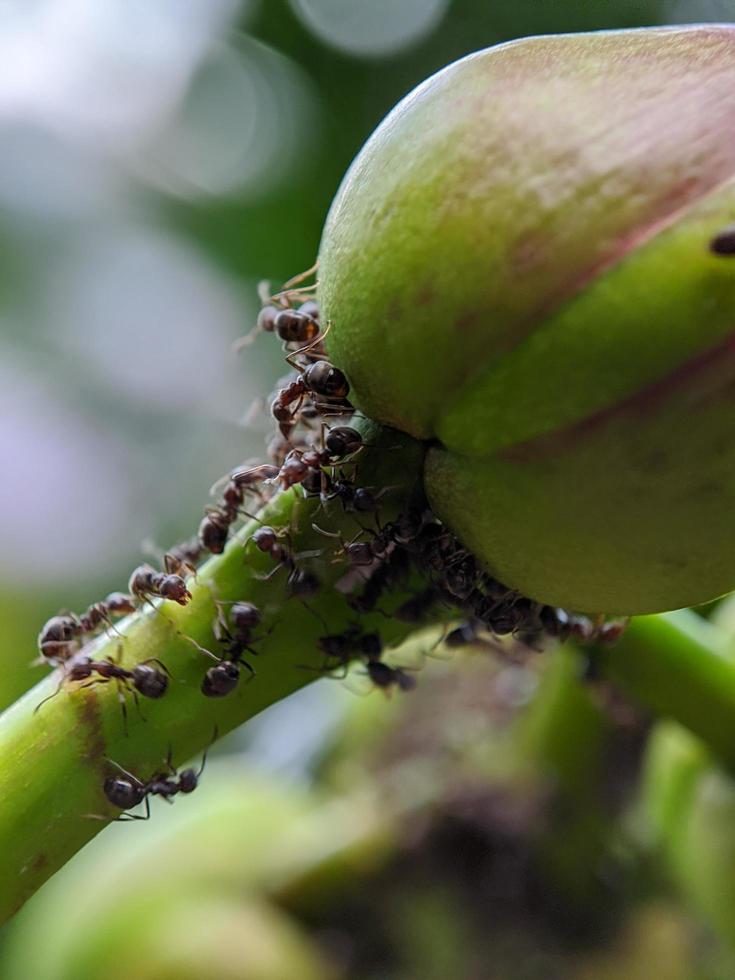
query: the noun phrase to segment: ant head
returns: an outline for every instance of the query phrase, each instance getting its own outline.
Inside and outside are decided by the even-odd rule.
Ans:
[[[161,698],[166,692],[168,685],[168,676],[161,670],[148,664],[139,664],[133,670],[133,685],[138,692],[145,697],[153,699]]]
[[[187,588],[184,579],[177,575],[168,575],[163,577],[159,589],[160,594],[163,598],[174,601],[181,605],[186,605],[191,598],[191,594]]]
[[[240,676],[240,668],[238,664],[232,661],[221,661],[207,671],[202,681],[201,690],[206,697],[222,697],[234,690],[238,683]]]
[[[116,777],[109,777],[104,781],[103,790],[109,802],[123,810],[131,809],[141,803],[145,796],[145,790],[143,784],[130,778]]]
[[[256,628],[260,623],[262,619],[262,615],[259,609],[253,603],[245,602],[235,602],[230,611],[230,620],[234,627],[241,630]]]
[[[198,782],[198,773],[193,769],[186,769],[181,771],[178,778],[179,788],[182,793],[188,793],[192,792],[197,788]]]

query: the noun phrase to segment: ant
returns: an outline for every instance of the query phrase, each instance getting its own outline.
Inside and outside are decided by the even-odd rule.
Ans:
[[[55,692],[40,702],[34,709],[34,713],[60,692],[65,682],[89,681],[83,687],[87,687],[102,683],[116,682],[124,721],[127,728],[127,710],[123,691],[132,691],[139,712],[138,694],[150,699],[158,699],[164,696],[168,688],[169,672],[165,665],[155,657],[136,665],[131,671],[123,667],[118,662],[107,659],[93,660],[87,656],[80,660],[66,667],[60,683]]]
[[[214,554],[222,554],[227,541],[230,527],[238,518],[245,499],[245,494],[262,481],[275,478],[279,472],[279,468],[269,464],[261,464],[254,466],[243,466],[232,471],[222,493],[222,506],[210,509],[200,523],[198,534],[198,539],[202,547]]]
[[[359,625],[353,624],[339,634],[327,634],[317,638],[317,648],[325,655],[325,663],[321,670],[331,670],[339,666],[346,667],[353,656],[365,657],[368,661],[379,660],[383,651],[383,642],[378,632],[364,633]],[[338,663],[328,664],[330,659]]]
[[[262,615],[257,606],[248,602],[234,602],[230,611],[230,621],[234,629],[234,633],[229,629],[220,612],[217,622],[216,631],[219,640],[226,644],[224,651],[226,655],[223,659],[210,655],[218,662],[206,672],[201,685],[201,692],[208,697],[223,697],[232,692],[239,682],[241,666],[250,671],[251,679],[255,676],[255,669],[242,657],[245,652],[258,655],[251,645],[253,640],[252,631],[261,623]]]
[[[276,322],[279,314],[286,311],[293,312],[292,303],[315,291],[315,285],[296,288],[316,271],[316,265],[305,272],[290,279],[279,293],[270,296],[268,281],[259,283],[258,292],[263,305],[258,315],[255,327],[247,336],[236,342],[235,349],[239,349],[250,344],[258,332],[270,333],[277,332],[281,337],[281,332],[277,329]],[[308,299],[300,305],[298,312],[312,321],[319,321],[319,306],[313,299]],[[301,328],[301,334],[307,334],[306,328]],[[288,329],[283,325],[281,328],[284,332]]]
[[[126,811],[133,809],[141,803],[145,803],[145,816],[124,813],[117,817],[117,821],[138,820],[147,820],[150,816],[150,796],[159,796],[171,804],[174,796],[180,793],[188,794],[196,789],[205,767],[208,750],[204,752],[199,770],[188,768],[177,773],[172,764],[172,751],[169,747],[164,769],[156,773],[147,781],[143,781],[111,760],[106,760],[123,775],[107,777],[103,784],[103,791],[108,801],[114,806]],[[211,742],[217,739],[216,728]]]
[[[113,592],[108,595],[104,601],[91,604],[85,612],[79,616],[69,613],[55,616],[48,620],[40,632],[38,639],[38,648],[42,657],[51,664],[58,665],[68,660],[79,648],[79,641],[82,636],[94,633],[100,625],[112,625],[112,617],[124,615],[134,612],[136,607],[132,597],[120,592]]]
[[[312,523],[312,528],[318,533],[324,536],[337,539],[341,545],[341,550],[336,553],[337,555],[342,554],[346,556],[349,562],[353,567],[366,566],[371,565],[376,557],[373,548],[373,544],[369,542],[363,542],[355,540],[363,531],[359,531],[354,539],[348,542],[344,541],[340,532],[333,532],[325,530],[315,523]]]
[[[385,488],[376,495],[371,489],[364,487],[357,487],[340,472],[338,480],[323,474],[323,481],[326,485],[321,492],[322,505],[333,499],[339,499],[345,511],[354,511],[360,513],[375,513],[378,508],[378,501],[389,489]]]
[[[388,588],[400,584],[408,575],[411,569],[411,560],[408,551],[402,547],[396,547],[389,552],[370,573],[362,592],[357,595],[349,596],[347,602],[357,613],[365,613],[372,612],[376,607],[378,602]],[[372,548],[375,552],[375,543]]]
[[[270,578],[279,568],[284,567],[288,569],[287,588],[291,596],[297,596],[306,597],[314,595],[320,588],[320,583],[317,577],[311,573],[299,568],[296,563],[298,559],[315,557],[321,554],[319,550],[302,552],[295,555],[290,547],[280,543],[278,533],[272,526],[264,525],[254,531],[250,539],[257,549],[269,555],[277,563],[275,568],[265,578]]]
[[[144,563],[134,570],[129,581],[129,591],[137,599],[150,602],[151,596],[174,601],[181,605],[186,605],[191,598],[191,594],[187,588],[184,580],[180,575],[157,571],[149,565]]]
[[[416,687],[416,679],[409,674],[405,669],[398,667],[392,667],[379,660],[369,660],[366,665],[366,673],[375,686],[383,690],[388,694],[395,688],[405,692],[412,690]]]
[[[301,477],[305,476],[308,471],[332,465],[345,459],[361,450],[365,445],[361,435],[357,430],[349,426],[336,426],[323,433],[323,446],[321,450],[314,447],[309,447],[305,449],[292,449],[287,456],[278,477],[284,482],[284,486],[289,486],[300,481]],[[288,479],[283,470],[289,465],[294,472],[296,479]],[[301,473],[296,475],[297,463],[302,463]]]
[[[342,665],[346,670],[349,661],[356,656],[363,657],[369,660],[379,660],[383,651],[383,643],[382,639],[377,631],[365,633],[359,623],[353,623],[340,633],[328,633],[329,628],[323,617],[312,607],[304,603],[305,607],[322,625],[327,633],[316,638],[316,645],[319,651],[324,654],[325,661],[319,671],[331,671]]]
[[[315,341],[306,347],[287,355],[286,360],[300,375],[279,390],[271,406],[272,415],[279,424],[279,428],[283,437],[288,440],[296,423],[301,404],[306,396],[316,395],[326,399],[330,402],[345,403],[350,390],[349,383],[344,373],[318,354],[320,358],[304,367],[295,363],[292,359],[299,354],[303,354],[315,346]]]

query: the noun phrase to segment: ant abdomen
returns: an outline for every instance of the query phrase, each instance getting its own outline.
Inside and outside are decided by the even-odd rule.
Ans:
[[[237,687],[240,677],[240,667],[238,663],[231,661],[224,660],[208,669],[201,683],[201,692],[208,697],[223,697],[228,695]]]

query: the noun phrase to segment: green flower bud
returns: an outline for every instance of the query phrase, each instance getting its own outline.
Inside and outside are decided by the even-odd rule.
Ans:
[[[372,135],[350,169],[329,213],[320,251],[320,296],[331,357],[349,376],[354,400],[367,415],[431,442],[425,469],[426,492],[435,511],[500,580],[536,599],[579,609],[621,614],[650,612],[701,602],[735,588],[735,459],[731,431],[735,410],[735,268],[725,232],[735,219],[735,27],[712,25],[531,38],[475,53],[436,74],[402,101]]]

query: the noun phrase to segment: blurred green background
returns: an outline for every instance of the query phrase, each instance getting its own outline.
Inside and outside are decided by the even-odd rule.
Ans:
[[[34,682],[35,635],[43,621],[61,607],[79,608],[126,583],[128,571],[146,555],[188,536],[196,525],[210,485],[221,473],[262,450],[268,422],[258,403],[283,371],[277,350],[263,342],[234,355],[230,345],[254,323],[259,279],[282,280],[312,265],[327,208],[352,157],[383,115],[418,82],[447,63],[473,50],[529,34],[727,20],[735,9],[729,0],[272,0],[0,0],[0,573],[0,707]],[[269,779],[296,781],[304,794],[318,781],[315,765],[349,715],[365,711],[338,684],[323,682],[273,711],[222,749]],[[438,948],[435,964],[366,968],[364,976],[497,976],[485,967],[441,959],[441,949],[478,941],[483,931],[446,917],[455,884],[445,868],[421,866],[425,921],[407,915],[404,934],[380,938],[385,949],[425,943],[432,921],[457,932]],[[685,945],[675,910],[654,907],[655,928]],[[304,962],[295,976],[330,976],[334,967]],[[543,958],[517,976],[558,976]],[[104,833],[103,842],[134,838],[136,828],[121,826]],[[270,911],[254,905],[247,913],[256,934]],[[367,901],[347,930],[365,928],[373,906]],[[598,966],[589,978],[620,975]],[[98,976],[81,970],[59,976]],[[394,710],[380,701],[374,711]]]

